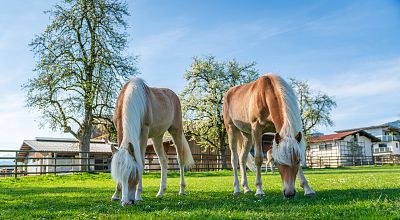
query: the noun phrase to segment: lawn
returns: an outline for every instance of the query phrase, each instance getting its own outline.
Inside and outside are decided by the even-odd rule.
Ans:
[[[159,173],[145,174],[144,183],[143,201],[130,207],[120,207],[119,203],[109,201],[114,189],[114,183],[109,174],[81,174],[58,176],[49,175],[45,176],[0,179],[0,219],[112,219],[145,218],[159,219],[172,218],[204,218],[265,219],[301,219],[305,218],[318,219],[400,219],[400,166],[386,166],[381,167],[346,168],[336,169],[306,170],[305,172],[311,186],[317,192],[317,196],[312,198],[303,197],[303,190],[298,187],[295,199],[289,200],[283,199],[281,182],[279,174],[271,175],[263,175],[263,186],[266,196],[262,198],[256,198],[253,194],[236,196],[232,195],[233,187],[233,179],[230,171],[199,173],[187,173],[187,195],[183,196],[177,195],[179,187],[179,177],[177,173],[170,173],[168,180],[168,189],[163,199],[155,198],[159,185]],[[254,190],[254,172],[249,175],[250,186]]]

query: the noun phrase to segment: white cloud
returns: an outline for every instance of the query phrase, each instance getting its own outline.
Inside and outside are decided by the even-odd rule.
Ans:
[[[400,58],[398,59],[372,63],[359,68],[332,76],[330,80],[326,81],[311,81],[314,87],[340,99],[350,98],[355,99],[368,97],[385,95],[386,96],[397,95],[400,90]]]
[[[400,59],[393,59],[385,61],[372,62],[361,67],[341,73],[323,81],[314,80],[310,82],[312,88],[323,91],[329,95],[334,97],[337,103],[337,107],[332,113],[332,117],[336,125],[331,128],[320,128],[326,132],[331,132],[335,130],[355,128],[360,127],[381,124],[395,120],[400,119],[400,101],[399,97],[400,89]]]
[[[38,119],[38,115],[36,113],[28,111],[28,109],[24,107],[24,95],[21,93],[15,93],[11,94],[6,94],[0,97],[0,103],[3,103],[0,106],[0,149],[15,149],[19,148],[22,143],[23,139],[32,139],[36,137],[42,136],[49,137],[70,137],[70,135],[56,132],[53,132],[46,128],[42,129],[38,129],[38,123],[35,121]]]

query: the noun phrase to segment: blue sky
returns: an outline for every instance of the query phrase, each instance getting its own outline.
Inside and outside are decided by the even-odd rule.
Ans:
[[[154,1],[136,0],[128,2],[131,15],[128,19],[130,27],[128,31],[130,35],[128,52],[139,56],[138,65],[141,75],[152,87],[168,87],[179,93],[185,85],[183,74],[189,67],[193,56],[203,56],[211,54],[222,60],[235,58],[243,63],[256,61],[259,73],[271,72],[281,75],[285,78],[294,77],[301,80],[307,80],[314,89],[323,91],[334,97],[339,106],[331,113],[336,126],[319,129],[326,134],[336,130],[380,124],[400,118],[400,1],[295,1],[233,1],[229,0],[177,1]],[[42,12],[51,8],[57,1],[21,1],[5,1],[0,9],[0,121],[0,148],[18,148],[24,139],[31,139],[37,136],[70,136],[57,132],[51,132],[47,128],[39,129],[37,121],[39,116],[33,111],[24,108],[24,94],[20,88],[27,79],[34,76],[32,70],[34,66],[33,55],[28,46],[35,34],[41,33],[49,22],[49,17]]]

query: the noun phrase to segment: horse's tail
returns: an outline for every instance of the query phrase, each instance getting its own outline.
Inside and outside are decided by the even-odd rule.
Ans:
[[[181,140],[182,138],[181,142],[183,147],[182,151],[183,155],[183,161],[185,166],[188,167],[189,167],[195,164],[190,148],[185,136],[183,132],[182,131]]]
[[[249,153],[247,158],[246,165],[249,169],[251,171],[256,171],[255,160],[253,156]],[[241,149],[242,151],[243,142],[243,138],[241,134],[240,133],[237,137],[237,145],[238,153],[240,156]]]

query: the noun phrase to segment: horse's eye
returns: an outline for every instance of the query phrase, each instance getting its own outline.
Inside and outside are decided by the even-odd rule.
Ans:
[[[299,161],[296,163],[299,164],[301,162]]]

